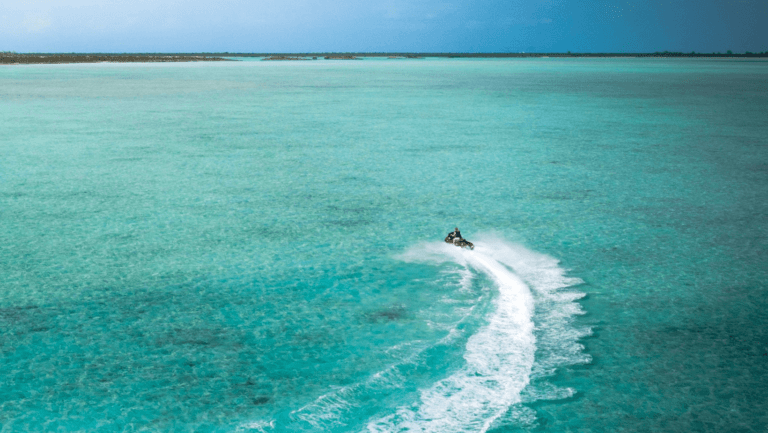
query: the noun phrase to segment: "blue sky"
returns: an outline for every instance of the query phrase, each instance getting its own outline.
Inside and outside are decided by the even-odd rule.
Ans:
[[[768,0],[580,0],[454,0],[384,0],[372,2],[341,0],[223,0],[216,1],[181,0],[0,0],[0,49],[21,52],[311,52],[329,51],[494,52],[646,52],[660,51],[735,52],[768,50]]]

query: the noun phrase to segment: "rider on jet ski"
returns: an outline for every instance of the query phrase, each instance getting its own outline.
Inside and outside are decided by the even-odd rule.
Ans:
[[[463,239],[460,232],[458,227],[455,227],[454,231],[448,234],[445,240],[447,242],[455,242]]]
[[[461,248],[468,247],[473,250],[475,245],[473,244],[462,237],[458,227],[456,227],[453,232],[450,233],[446,236],[445,241],[446,243],[450,243]]]

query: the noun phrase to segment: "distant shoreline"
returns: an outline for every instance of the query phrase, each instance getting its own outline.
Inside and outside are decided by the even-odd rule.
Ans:
[[[317,52],[313,53],[200,53],[195,55],[202,55],[226,57],[347,57],[355,57],[362,58],[366,57],[417,58],[433,57],[452,58],[539,58],[546,57],[569,58],[612,57],[623,57],[634,58],[638,57],[671,58],[768,58],[768,52],[756,53],[725,54],[721,53],[691,53],[669,52],[641,53],[437,53],[415,52],[390,52],[374,53],[358,52],[338,53]],[[187,55],[193,55],[192,53],[183,53]]]
[[[62,54],[34,54],[8,53],[4,52],[0,54],[0,65],[45,64],[95,63],[109,62],[110,63],[147,63],[170,62],[227,61],[232,61],[221,57],[206,55],[174,54]]]
[[[209,61],[232,61],[223,57],[263,57],[269,60],[302,60],[306,57],[333,59],[362,59],[368,57],[378,57],[404,59],[422,59],[427,57],[446,58],[732,58],[737,59],[768,58],[768,52],[758,53],[725,54],[719,53],[689,53],[667,52],[645,53],[414,53],[410,52],[404,53],[397,52],[381,53],[225,53],[134,53],[126,54],[104,53],[18,53],[0,52],[0,64],[56,64],[79,63],[99,63],[103,62],[118,63],[192,62]]]

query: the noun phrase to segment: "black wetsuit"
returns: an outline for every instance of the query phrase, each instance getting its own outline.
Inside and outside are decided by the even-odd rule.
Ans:
[[[451,232],[448,236],[450,240],[461,239],[463,239],[459,230],[454,230],[456,231]]]

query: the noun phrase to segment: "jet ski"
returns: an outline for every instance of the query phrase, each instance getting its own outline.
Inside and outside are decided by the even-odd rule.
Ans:
[[[474,248],[474,244],[462,238],[454,237],[452,232],[445,238],[445,242],[448,243],[452,244],[461,248],[467,247],[471,250],[475,249]]]

